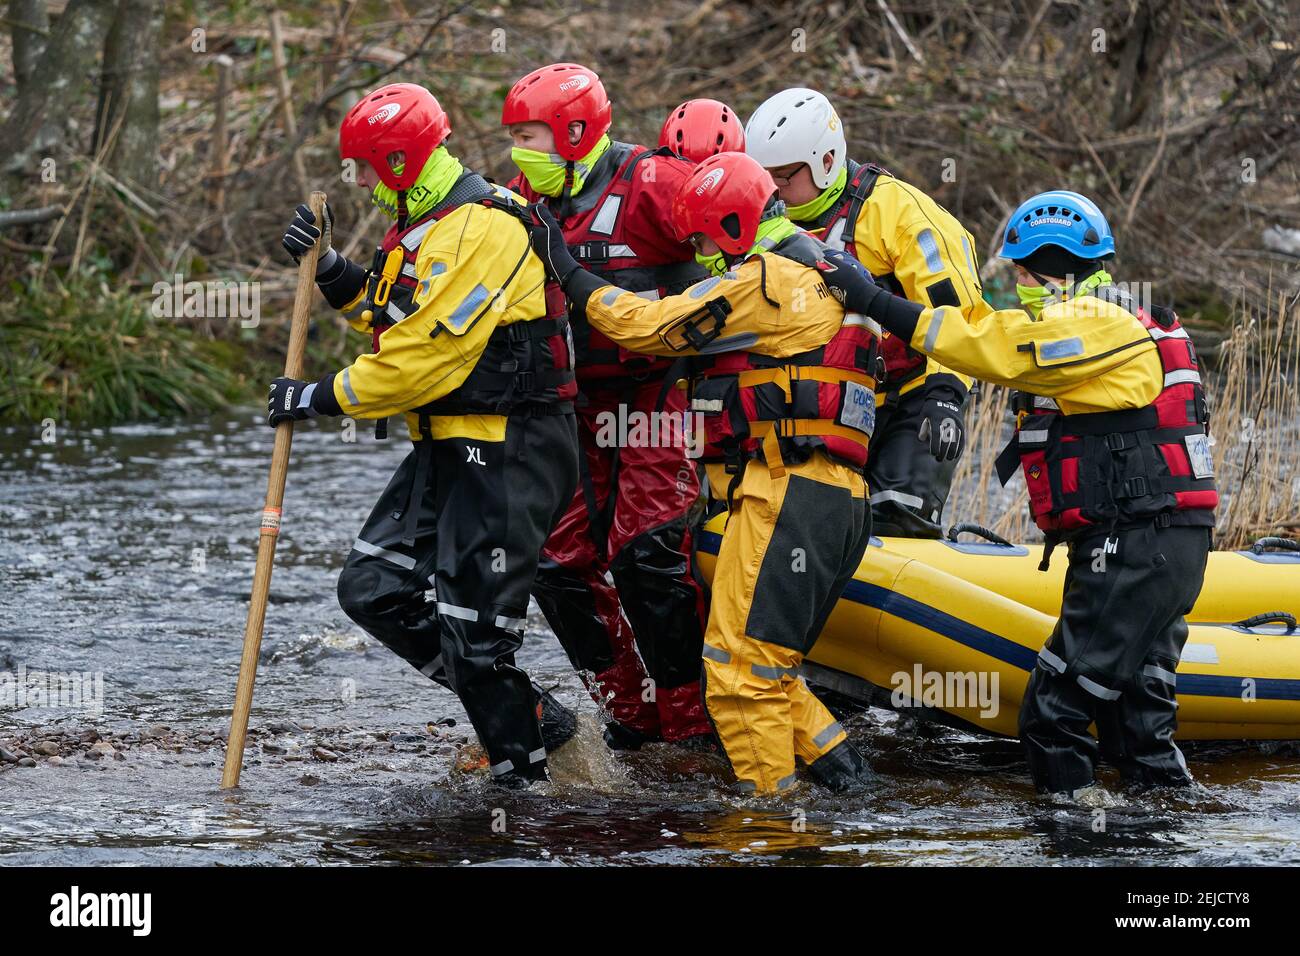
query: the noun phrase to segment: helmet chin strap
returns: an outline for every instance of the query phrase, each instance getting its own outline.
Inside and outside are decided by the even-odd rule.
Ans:
[[[570,203],[575,175],[575,160],[566,160],[564,180],[560,194],[557,198],[557,217],[561,219],[567,217]]]
[[[1069,293],[1078,283],[1077,281],[1070,284],[1068,288],[1064,288],[1055,281],[1044,276],[1027,267],[1022,267],[1045,288],[1049,289],[1049,294],[1067,297]]]

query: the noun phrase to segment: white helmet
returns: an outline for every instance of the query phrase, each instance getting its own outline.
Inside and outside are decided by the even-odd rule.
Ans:
[[[823,190],[832,184],[846,163],[846,139],[840,119],[826,96],[814,90],[803,88],[791,88],[776,94],[761,104],[749,119],[745,129],[746,152],[766,168],[771,169],[801,162],[809,164],[814,184]],[[834,154],[830,170],[825,170],[823,158],[828,152]]]

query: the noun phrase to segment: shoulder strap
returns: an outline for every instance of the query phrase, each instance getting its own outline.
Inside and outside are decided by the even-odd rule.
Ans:
[[[634,156],[630,162],[628,162],[621,175],[622,180],[631,181],[636,166],[644,160],[652,156],[659,156],[681,158],[676,156],[669,147],[659,147],[655,149],[644,149],[639,153]]]
[[[848,186],[850,199],[845,218],[846,222],[841,235],[843,243],[847,246],[853,243],[856,226],[862,207],[873,191],[878,178],[882,174],[888,175],[888,171],[872,162],[858,166]]]
[[[818,262],[822,262],[827,246],[815,237],[803,232],[796,232],[775,246],[770,251],[790,260],[811,268],[816,268]]]
[[[1113,285],[1108,284],[1098,286],[1088,294],[1101,300],[1124,309],[1136,315],[1137,308],[1128,293]]]

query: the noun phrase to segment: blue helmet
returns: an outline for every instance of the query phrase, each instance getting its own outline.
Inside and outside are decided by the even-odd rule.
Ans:
[[[1103,259],[1115,253],[1113,234],[1106,219],[1094,202],[1077,193],[1061,189],[1038,194],[1023,202],[1011,216],[1006,229],[1002,246],[998,254],[1000,258],[1018,260],[1026,258],[1043,246],[1053,245],[1083,259]]]

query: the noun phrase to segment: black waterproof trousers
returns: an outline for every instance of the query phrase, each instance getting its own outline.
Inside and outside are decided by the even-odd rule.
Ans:
[[[1188,632],[1184,616],[1193,606],[1201,589],[1211,542],[1209,527],[1149,525],[1086,536],[1071,542],[1061,615],[1031,674],[1019,718],[1019,729],[1035,784],[1041,792],[1071,792],[1092,784],[1099,753],[1118,768],[1126,782],[1143,786],[1186,785],[1192,781],[1183,757],[1173,738],[1176,727],[1176,670]],[[1089,735],[1089,725],[1095,721],[1101,744]]]
[[[577,479],[576,429],[573,413],[511,414],[502,443],[462,438],[430,439],[428,452],[417,447],[399,466],[362,529],[339,577],[339,603],[350,617],[415,668],[457,693],[489,758],[492,774],[506,784],[547,777],[541,711],[552,746],[559,744],[556,725],[571,724],[571,716],[533,684],[515,662],[542,545],[573,494]],[[408,500],[419,510],[414,524],[407,523]],[[411,493],[419,473],[428,474],[423,488]],[[436,601],[426,601],[425,591],[436,591]],[[432,457],[421,469],[421,453]]]
[[[921,425],[925,386],[919,386],[907,394],[884,403],[877,410],[876,426],[871,439],[867,469],[874,535],[919,538],[938,538],[942,536],[942,515],[958,460],[938,462],[930,452],[929,442],[917,438]]]

